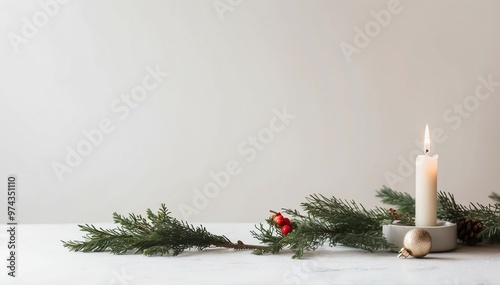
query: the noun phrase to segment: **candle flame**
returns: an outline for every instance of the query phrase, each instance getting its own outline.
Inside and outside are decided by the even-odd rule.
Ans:
[[[425,132],[424,145],[424,152],[427,153],[430,151],[430,144],[429,131],[428,124],[426,124]]]

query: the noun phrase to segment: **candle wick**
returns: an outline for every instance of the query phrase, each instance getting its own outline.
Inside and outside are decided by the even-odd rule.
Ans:
[[[429,153],[429,148],[428,150],[427,148],[425,153]]]

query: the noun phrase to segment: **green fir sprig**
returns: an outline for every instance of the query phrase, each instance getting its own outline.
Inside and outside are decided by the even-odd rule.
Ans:
[[[294,253],[292,258],[301,258],[305,251],[312,251],[326,244],[333,246],[340,244],[370,251],[392,247],[382,235],[382,225],[391,223],[394,217],[387,209],[377,208],[369,210],[353,201],[340,200],[334,197],[328,198],[322,195],[315,194],[306,198],[306,202],[301,205],[306,214],[301,214],[297,210],[283,209],[284,213],[288,214],[293,222],[294,228],[290,234],[283,236],[276,228],[272,220],[267,220],[267,227],[262,224],[256,226],[256,230],[252,231],[253,236],[271,249],[270,252],[275,253],[284,248],[290,248]],[[258,250],[253,253],[261,254]]]
[[[500,202],[499,204],[500,196],[493,192],[489,197],[497,202],[494,204],[483,205],[478,203],[471,203],[467,205],[460,204],[456,202],[453,194],[440,191],[437,198],[438,206],[437,216],[439,219],[455,223],[464,218],[472,218],[480,221],[483,225],[482,231],[479,233],[479,237],[486,242],[496,244],[500,243]],[[399,209],[410,209],[413,202],[413,209],[414,207],[415,200],[407,193],[396,191],[384,186],[378,191],[377,197],[381,198],[382,202],[395,206]]]
[[[236,249],[249,249],[266,251],[267,247],[256,245],[248,245],[241,242],[233,243],[225,236],[221,235],[215,235],[207,231],[205,227],[201,226],[194,226],[186,222],[178,220],[170,216],[170,213],[163,203],[157,214],[154,214],[149,208],[147,211],[147,219],[140,215],[130,214],[127,216],[123,216],[116,213],[113,214],[114,222],[120,225],[116,228],[112,229],[97,228],[93,225],[79,225],[81,231],[88,232],[84,237],[84,241],[63,241],[63,246],[73,251],[94,252],[109,251],[116,254],[135,253],[142,253],[149,256],[154,255],[158,255],[171,254],[175,256],[188,249],[195,249],[202,250],[211,247],[220,247]]]

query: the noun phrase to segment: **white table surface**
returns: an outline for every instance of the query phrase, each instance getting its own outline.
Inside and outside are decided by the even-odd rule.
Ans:
[[[2,261],[0,272],[0,284],[52,284],[113,284],[117,285],[160,284],[407,284],[500,284],[500,246],[482,245],[472,247],[460,246],[453,252],[443,253],[433,253],[422,259],[397,259],[396,254],[386,250],[373,253],[341,246],[333,248],[323,248],[311,253],[306,253],[302,260],[291,260],[291,253],[286,251],[275,255],[256,256],[247,251],[235,251],[227,249],[210,249],[202,252],[196,251],[185,252],[178,256],[148,257],[140,255],[114,255],[107,253],[80,253],[70,252],[62,246],[60,240],[81,239],[82,234],[76,224],[43,224],[39,225],[18,225],[18,269],[16,278],[7,276],[7,232],[4,224],[0,233],[0,257]],[[254,224],[205,224],[208,230],[218,234],[223,234],[235,241],[239,239],[246,243],[255,243],[250,233]],[[112,224],[97,224],[104,227],[112,227]]]

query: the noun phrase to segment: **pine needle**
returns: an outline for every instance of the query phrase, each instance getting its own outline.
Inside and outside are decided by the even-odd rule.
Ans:
[[[496,203],[500,203],[500,195],[494,192],[492,192],[489,196],[489,198],[493,199],[495,202]]]

